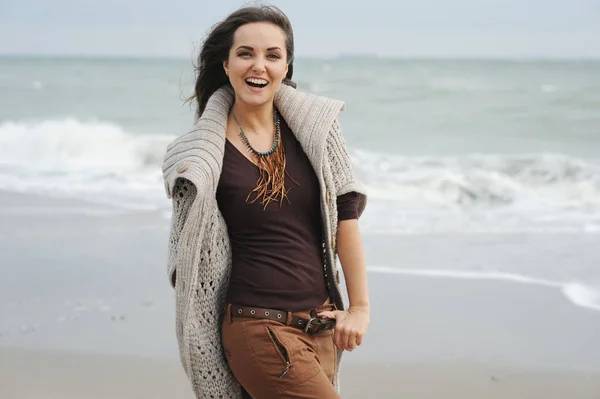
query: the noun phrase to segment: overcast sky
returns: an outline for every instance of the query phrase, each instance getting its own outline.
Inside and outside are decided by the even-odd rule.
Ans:
[[[377,54],[385,56],[482,57],[600,57],[600,0],[327,0],[273,0],[291,18],[296,38],[297,56],[335,56],[341,53]],[[245,2],[228,0],[0,0],[0,54],[36,54],[162,56],[189,57],[209,28]]]

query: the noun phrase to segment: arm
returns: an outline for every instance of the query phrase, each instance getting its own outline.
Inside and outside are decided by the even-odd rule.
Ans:
[[[331,166],[331,170],[337,198],[338,221],[337,230],[337,253],[342,267],[350,302],[350,306],[347,311],[339,311],[321,312],[322,316],[336,319],[336,325],[334,337],[334,344],[341,350],[352,350],[360,345],[370,322],[370,304],[367,283],[366,265],[363,245],[357,221],[365,209],[367,197],[353,170],[351,158],[346,147],[339,122],[335,120],[332,126],[327,142],[327,155]]]
[[[350,305],[347,311],[337,311],[321,312],[321,316],[337,319],[334,334],[334,343],[338,349],[351,351],[361,344],[370,322],[370,304],[367,285],[367,277],[363,245],[360,234],[357,219],[341,220],[338,225],[338,248],[337,252],[343,269]]]
[[[337,233],[337,253],[343,269],[350,305],[346,312],[324,312],[323,316],[336,318],[336,326],[334,336],[334,342],[338,349],[351,351],[360,345],[370,322],[370,303],[368,291],[367,276],[364,249],[358,223],[357,193],[349,193],[337,199],[339,218]]]
[[[344,274],[350,305],[349,310],[363,310],[368,312],[370,309],[370,304],[368,291],[366,265],[363,245],[357,219],[339,221],[337,239],[338,247],[337,251]]]
[[[196,187],[188,180],[179,178],[173,188],[172,205],[172,213],[168,252],[168,275],[171,286],[175,289],[176,281],[176,264],[177,250],[182,229],[186,220],[192,203],[196,195]]]

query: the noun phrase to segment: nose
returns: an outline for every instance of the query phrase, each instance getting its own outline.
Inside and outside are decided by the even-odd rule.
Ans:
[[[255,73],[259,74],[264,72],[265,70],[265,64],[263,59],[261,58],[263,57],[256,57],[252,68]]]

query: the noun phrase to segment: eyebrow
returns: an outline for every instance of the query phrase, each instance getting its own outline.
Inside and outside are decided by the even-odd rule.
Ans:
[[[244,45],[242,45],[238,47],[237,50],[242,49],[246,49],[252,51],[254,51],[254,48],[250,46]],[[266,51],[281,50],[281,48],[279,47],[271,47],[266,49],[268,50]]]

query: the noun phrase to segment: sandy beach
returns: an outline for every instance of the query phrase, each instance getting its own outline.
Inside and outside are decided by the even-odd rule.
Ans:
[[[176,361],[170,360],[124,356],[92,355],[4,348],[0,350],[0,393],[2,398],[21,399],[30,398],[59,399],[111,399],[115,398],[148,399],[170,398],[193,399],[187,379]],[[372,365],[352,363],[344,367],[342,397],[349,399],[375,398],[470,399],[521,399],[562,399],[566,398],[593,399],[600,397],[599,374],[556,372],[539,372],[487,367],[479,365],[455,364]]]
[[[160,212],[112,214],[110,209],[75,201],[50,200],[36,196],[0,193],[0,272],[5,277],[0,280],[0,397],[14,399],[47,398],[192,398],[189,386],[178,360],[173,324],[174,316],[173,293],[166,279],[165,266],[168,225]],[[361,349],[346,355],[342,370],[343,398],[556,399],[600,399],[600,346],[596,345],[600,326],[600,312],[573,305],[558,288],[506,281],[462,279],[386,273],[374,267],[369,274],[372,297],[372,325]],[[396,255],[397,260],[416,269],[431,268],[436,256],[426,248],[434,245],[445,264],[461,265],[459,243],[472,252],[467,259],[521,260],[517,250],[524,237],[498,236],[477,237],[387,236],[365,235],[365,243],[375,265]],[[580,245],[583,261],[593,261],[591,243],[571,237],[573,245]],[[527,241],[538,248],[550,247],[552,242],[529,236]],[[551,265],[555,256],[538,249],[538,259]]]

